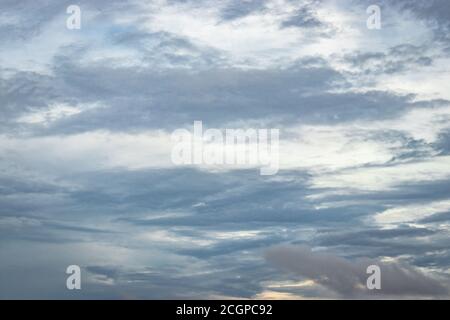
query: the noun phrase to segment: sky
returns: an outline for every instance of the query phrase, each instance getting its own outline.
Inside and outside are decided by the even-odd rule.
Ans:
[[[0,0],[0,299],[450,299],[450,3],[446,0],[357,1],[353,0],[120,0]],[[194,121],[202,121],[204,128],[279,128],[279,170],[276,175],[261,176],[257,168],[236,166],[176,165],[171,161],[173,131],[192,128]],[[82,271],[81,291],[66,289],[66,267],[79,264]],[[376,264],[381,267],[381,290],[366,289],[367,266]],[[67,6],[78,5],[81,11],[81,29],[67,29]],[[377,4],[381,10],[381,29],[369,29],[367,7]]]

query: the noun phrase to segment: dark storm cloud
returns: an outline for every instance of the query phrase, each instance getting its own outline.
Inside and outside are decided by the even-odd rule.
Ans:
[[[376,293],[389,296],[394,295],[419,296],[438,296],[448,294],[448,289],[437,280],[414,269],[405,265],[380,263],[376,261],[361,260],[357,261],[351,261],[326,253],[313,252],[307,247],[282,246],[269,249],[266,254],[266,259],[270,262],[286,271],[288,271],[307,279],[311,279],[341,294],[346,297],[355,297],[367,295],[373,293],[365,289],[367,277],[366,270],[369,265],[376,264],[381,268],[381,290]]]

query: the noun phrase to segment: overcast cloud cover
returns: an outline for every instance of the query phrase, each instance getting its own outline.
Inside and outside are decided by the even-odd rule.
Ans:
[[[450,298],[450,3],[446,0],[355,1],[351,0],[154,0],[77,0],[0,0],[0,298],[250,298]],[[190,129],[196,119],[209,128],[280,128],[280,170],[276,176],[261,176],[256,168],[213,168],[202,166],[174,166],[171,161],[171,133],[178,128]],[[379,264],[382,272],[382,290],[376,292],[365,289],[367,265]],[[82,266],[82,291],[66,290],[66,266],[73,264]],[[77,3],[82,11],[82,30],[66,29],[67,6]],[[382,14],[382,30],[369,30],[366,26],[368,5],[379,4]]]

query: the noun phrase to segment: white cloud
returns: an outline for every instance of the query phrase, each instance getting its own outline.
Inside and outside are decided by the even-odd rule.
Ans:
[[[48,125],[52,122],[73,116],[80,113],[90,109],[97,108],[98,106],[94,104],[94,105],[73,106],[65,104],[53,104],[48,107],[43,109],[41,108],[29,111],[29,112],[22,115],[16,121],[20,123],[33,124],[37,124]]]
[[[384,225],[403,223],[407,223],[408,222],[412,223],[424,218],[428,217],[434,214],[439,213],[446,212],[450,210],[450,200],[446,200],[442,201],[438,201],[429,203],[409,205],[405,206],[395,207],[388,209],[374,216],[374,219],[377,224]]]
[[[5,136],[0,136],[1,145],[0,149],[2,154],[9,154],[9,158],[13,160],[18,165],[43,172],[75,172],[107,169],[120,167],[132,170],[140,168],[166,166],[170,164],[171,141],[169,135],[159,131],[152,131],[134,134],[130,133],[115,133],[104,131],[95,131],[64,136],[51,136],[24,138],[12,138]]]

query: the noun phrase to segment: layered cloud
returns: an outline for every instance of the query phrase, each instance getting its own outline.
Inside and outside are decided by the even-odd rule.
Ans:
[[[0,271],[0,298],[338,298],[437,298],[448,297],[449,252],[450,125],[448,7],[447,1],[380,1],[383,28],[373,31],[366,27],[368,1],[291,0],[238,0],[78,1],[82,14],[81,30],[66,29],[67,7],[72,1],[4,1],[0,5]],[[173,130],[192,129],[194,121],[202,121],[205,129],[280,128],[279,174],[263,177],[255,167],[198,165],[176,166],[171,160]],[[365,290],[365,264],[380,263],[386,284],[382,292],[375,293]],[[77,263],[83,268],[83,291],[74,293],[65,290],[64,268]]]

